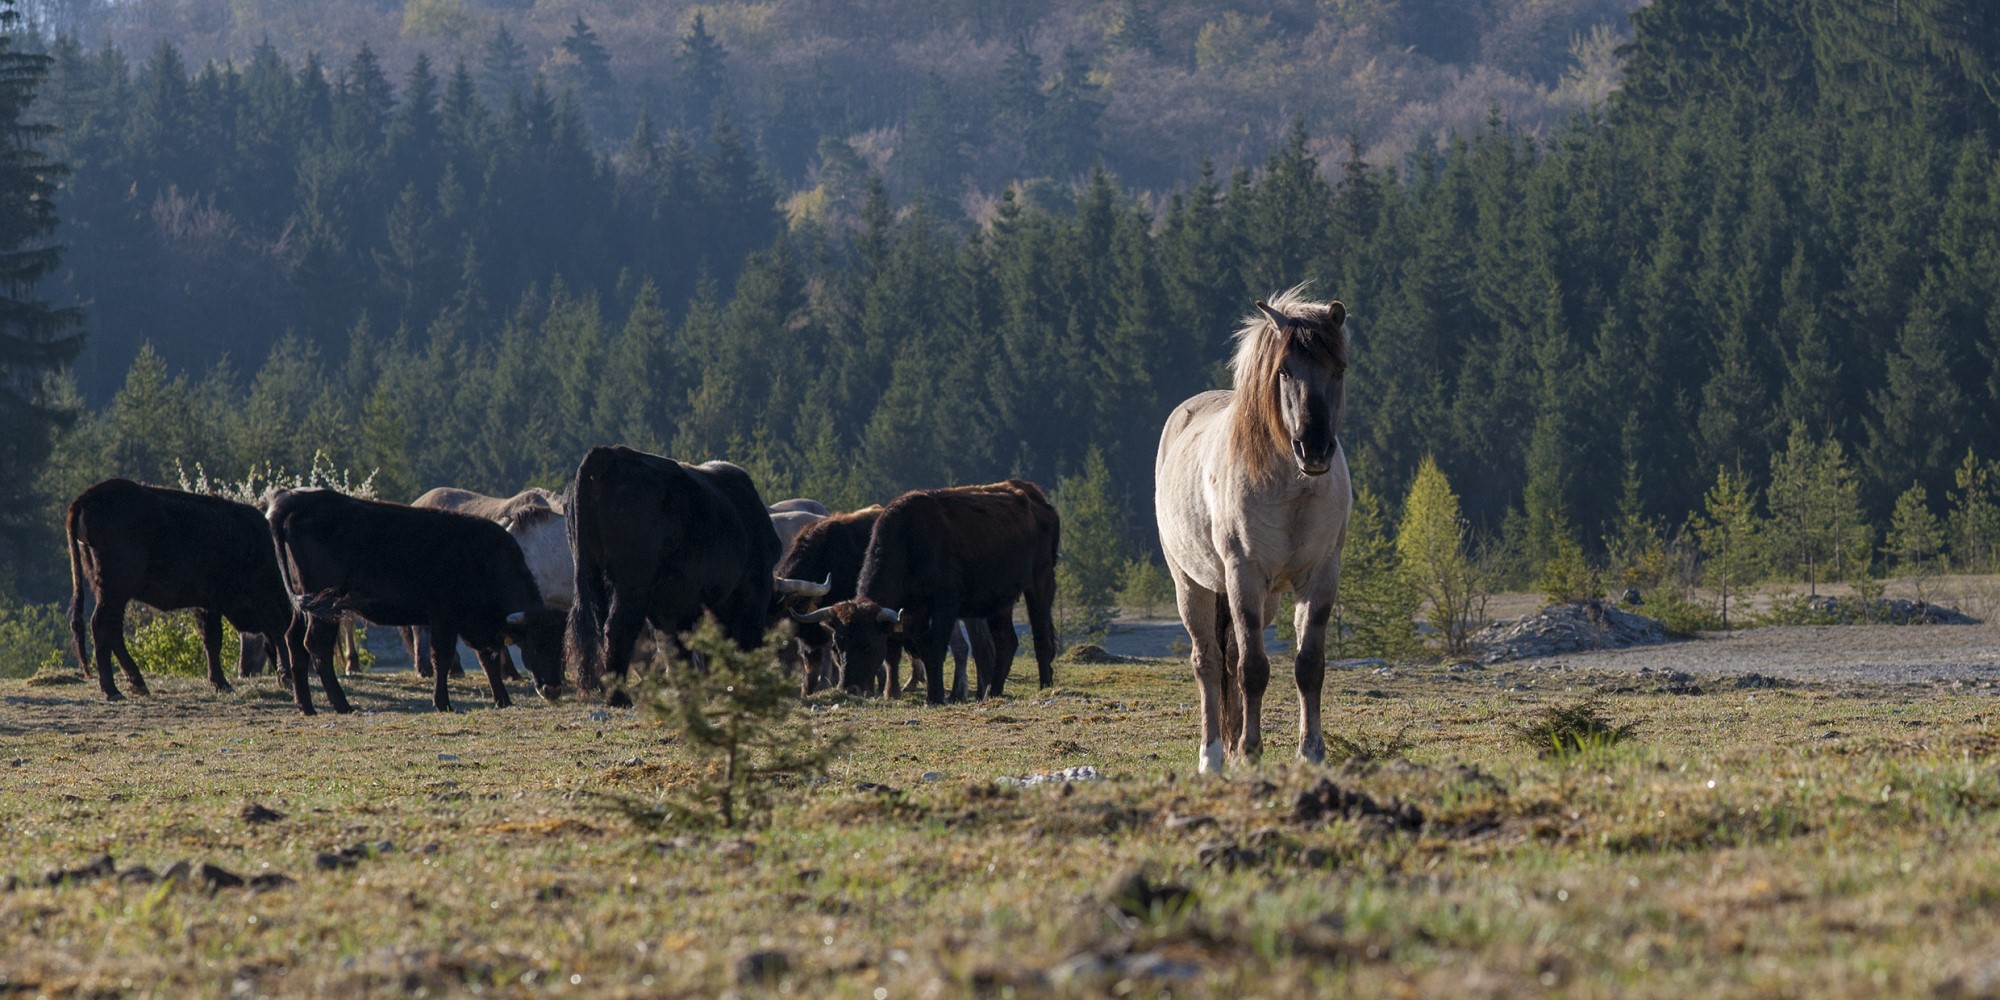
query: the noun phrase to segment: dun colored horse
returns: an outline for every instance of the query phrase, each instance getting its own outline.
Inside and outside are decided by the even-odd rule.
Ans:
[[[1349,472],[1336,438],[1344,408],[1347,343],[1343,303],[1307,301],[1299,286],[1264,302],[1236,333],[1233,389],[1204,392],[1180,404],[1165,423],[1156,460],[1156,515],[1166,561],[1176,586],[1179,613],[1193,643],[1193,664],[1200,687],[1201,727],[1200,772],[1221,771],[1226,749],[1249,763],[1261,754],[1260,711],[1271,668],[1261,635],[1284,591],[1297,596],[1295,675],[1300,703],[1300,757],[1313,763],[1325,759],[1320,707],[1325,660],[1324,633],[1337,591],[1345,531],[1352,501]]]

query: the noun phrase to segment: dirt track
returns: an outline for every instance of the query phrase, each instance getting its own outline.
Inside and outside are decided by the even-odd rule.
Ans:
[[[1657,646],[1565,655],[1542,661],[1522,661],[1508,666],[1545,662],[1593,670],[1674,670],[1697,674],[1759,674],[1796,680],[1906,683],[1945,680],[2000,682],[2000,626],[1985,624],[1973,626],[1872,626],[1770,627],[1711,634],[1696,640]]]

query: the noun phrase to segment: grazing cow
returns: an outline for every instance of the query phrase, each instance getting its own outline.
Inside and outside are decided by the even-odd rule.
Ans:
[[[317,618],[347,611],[389,626],[428,625],[432,631],[433,703],[438,711],[450,711],[448,679],[459,637],[480,653],[497,708],[512,704],[497,664],[506,659],[505,645],[516,643],[543,699],[553,700],[562,685],[561,639],[563,614],[545,606],[519,546],[499,525],[476,517],[350,497],[329,489],[278,492],[268,504],[268,517],[286,582],[304,610]],[[302,682],[294,685],[302,710],[311,708]],[[326,670],[330,695],[335,686]]]
[[[520,546],[545,605],[565,611],[573,604],[574,573],[560,497],[542,488],[530,488],[507,498],[498,498],[463,489],[438,486],[412,501],[412,507],[453,511],[493,521],[512,535]],[[430,676],[429,631],[420,627],[406,627],[398,630],[419,676]],[[502,667],[502,672],[509,680],[518,678],[510,658]]]
[[[1059,516],[1037,485],[1012,479],[999,484],[910,492],[890,503],[875,522],[854,597],[798,618],[806,624],[830,624],[837,656],[850,665],[881,662],[892,633],[907,629],[926,673],[927,699],[934,706],[946,701],[941,665],[955,621],[961,618],[985,619],[991,636],[994,661],[980,668],[987,695],[1001,695],[1019,641],[1011,621],[1014,607],[1025,595],[1042,687],[1052,686],[1056,639],[1052,617],[1059,536]]]
[[[803,596],[791,602],[795,617],[809,613],[816,602],[837,603],[854,597],[871,534],[884,509],[878,505],[821,519],[802,531],[787,548],[774,573],[780,578],[824,581],[826,593]],[[830,676],[832,636],[825,625],[800,621],[796,638],[805,668],[801,691],[808,696],[823,685],[837,683],[856,693],[866,690],[901,694],[898,674],[901,655],[908,646],[901,635],[888,644],[886,663],[841,665],[840,676]],[[966,662],[971,643],[990,642],[985,636],[986,622],[976,620],[969,623],[962,621],[952,633],[949,648],[955,664],[952,700],[963,701],[966,696]],[[990,653],[980,662],[990,662]],[[918,675],[912,670],[912,685]]]
[[[1258,306],[1237,332],[1233,389],[1201,393],[1181,403],[1165,421],[1156,458],[1156,514],[1165,561],[1176,585],[1178,610],[1192,642],[1192,664],[1199,684],[1200,728],[1199,772],[1221,771],[1227,752],[1254,763],[1262,753],[1261,702],[1270,674],[1262,633],[1283,591],[1297,595],[1295,678],[1299,701],[1299,757],[1311,763],[1325,759],[1321,706],[1327,624],[1340,581],[1342,547],[1352,502],[1349,471],[1337,437],[1344,409],[1347,344],[1343,303],[1307,301],[1296,287]]]
[[[771,511],[770,519],[779,541],[779,551],[782,553],[789,550],[794,540],[806,527],[823,519],[826,515],[799,510]]]
[[[261,514],[254,507],[222,498],[110,479],[84,490],[67,508],[66,530],[73,586],[69,616],[74,652],[86,676],[92,671],[82,622],[84,591],[87,584],[96,605],[89,618],[99,684],[108,701],[123,698],[113,681],[112,660],[115,656],[135,692],[150,693],[124,642],[125,607],[134,599],[163,611],[193,608],[208,662],[209,680],[218,692],[231,690],[219,664],[223,620],[235,626],[247,644],[260,635],[281,651],[293,614]]]
[[[773,581],[772,570],[780,551],[770,515],[747,472],[724,461],[693,465],[619,446],[592,448],[581,462],[566,497],[571,549],[575,558],[575,603],[570,612],[566,648],[582,690],[598,691],[605,673],[624,679],[641,626],[649,622],[669,641],[694,627],[704,612],[714,615],[727,637],[746,650],[762,643],[775,593],[814,586],[796,581]]]

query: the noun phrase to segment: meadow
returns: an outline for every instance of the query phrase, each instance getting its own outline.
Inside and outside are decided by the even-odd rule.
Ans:
[[[1337,764],[1295,765],[1295,708],[1288,674],[1273,678],[1266,763],[1205,780],[1194,775],[1194,686],[1183,661],[1063,662],[1055,689],[949,708],[824,696],[809,706],[820,721],[851,726],[859,741],[824,781],[797,783],[745,829],[634,823],[610,798],[663,799],[693,782],[703,767],[647,715],[574,702],[485,709],[466,685],[460,714],[431,714],[424,688],[405,673],[351,679],[357,715],[300,719],[269,677],[220,697],[192,678],[154,677],[155,696],[106,705],[90,685],[0,681],[0,822],[5,824],[0,995],[181,996],[528,995],[1135,996],[1987,996],[2000,989],[2000,702],[1993,681],[1799,683],[1771,678],[1574,669],[1559,661],[1489,667],[1409,666],[1329,673],[1327,729]],[[1523,731],[1577,708],[1631,732],[1562,748]],[[995,780],[1086,766],[1103,779],[1023,785]],[[88,870],[107,852],[118,875]]]

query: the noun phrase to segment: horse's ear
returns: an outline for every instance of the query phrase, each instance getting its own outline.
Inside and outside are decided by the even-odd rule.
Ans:
[[[1346,314],[1346,308],[1342,302],[1335,300],[1328,304],[1327,321],[1330,327],[1337,329],[1343,326]]]
[[[1262,312],[1281,330],[1288,330],[1294,323],[1292,318],[1270,306],[1264,300],[1257,300],[1255,305]]]

